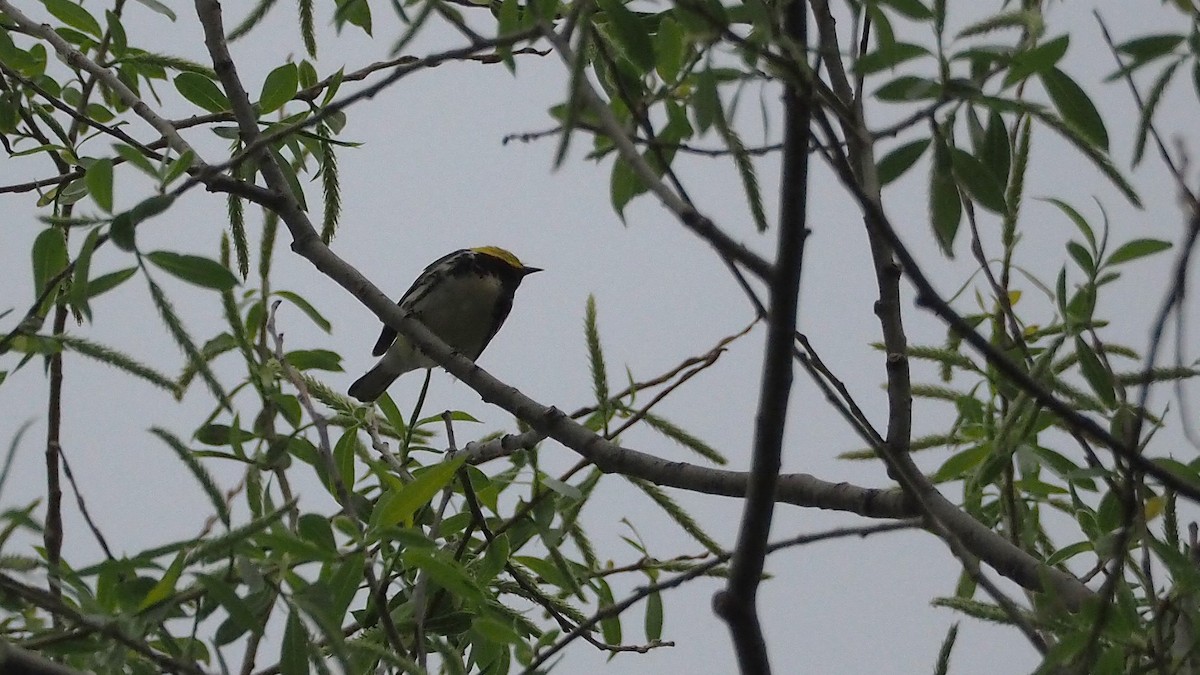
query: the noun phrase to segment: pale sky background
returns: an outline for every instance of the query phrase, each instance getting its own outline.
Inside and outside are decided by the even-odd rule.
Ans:
[[[412,76],[352,110],[342,139],[367,143],[339,153],[345,211],[333,247],[383,289],[398,295],[427,262],[453,249],[494,243],[511,249],[528,264],[547,269],[523,285],[509,320],[480,362],[484,368],[541,402],[571,410],[592,400],[581,320],[587,295],[595,293],[612,385],[657,375],[745,326],[753,312],[713,252],[648,196],[634,200],[623,225],[608,204],[609,159],[597,164],[581,160],[591,141],[579,134],[572,158],[554,172],[555,140],[501,145],[504,135],[549,128],[547,109],[564,97],[566,73],[558,57],[523,56],[514,78],[500,65],[452,63]],[[1023,673],[1035,667],[1038,655],[1017,633],[928,606],[930,598],[952,595],[960,567],[939,540],[919,531],[813,545],[772,555],[760,596],[763,619],[776,673],[929,673],[948,625],[962,623],[951,672]],[[138,380],[73,355],[66,360],[64,446],[92,515],[118,554],[194,536],[209,512],[208,502],[172,452],[146,430],[158,424],[186,438],[208,411],[208,394],[197,384],[180,405]],[[800,310],[801,329],[880,427],[885,416],[882,357],[868,345],[880,338],[872,306],[875,294],[860,216],[825,168],[814,159],[809,239]],[[1073,150],[1039,127],[1027,194],[1060,196],[1099,224],[1098,198],[1113,225],[1113,246],[1137,236],[1175,240],[1182,229],[1173,189],[1155,155],[1132,180],[1149,208],[1138,213]],[[1050,38],[1071,27],[1072,44],[1064,62],[1102,109],[1118,166],[1126,169],[1137,116],[1124,83],[1100,83],[1114,67],[1090,12],[1099,7],[1118,39],[1182,27],[1177,12],[1145,1],[1050,3]],[[748,467],[764,330],[738,341],[716,366],[680,389],[656,410],[724,451],[735,470]],[[577,642],[556,672],[735,672],[734,656],[725,626],[708,608],[718,580],[700,580],[667,594],[664,638],[677,644],[645,655],[621,654],[612,661]],[[335,324],[330,336],[285,304],[278,319],[288,349],[325,348],[344,354],[346,372],[324,376],[339,391],[368,367],[379,323],[365,308],[287,249],[282,228],[275,286],[305,295]],[[803,375],[797,376],[783,469],[869,486],[890,486],[881,464],[840,462],[834,456],[861,444]],[[639,555],[620,540],[628,517],[658,558],[702,550],[621,477],[609,476],[583,515],[602,556],[624,565]],[[33,419],[0,500],[3,509],[24,505],[43,495],[46,379],[35,361],[0,385],[0,446],[7,446],[20,423]],[[96,322],[70,331],[119,348],[168,373],[177,373],[183,359],[151,307],[143,281],[137,277],[94,304]],[[683,157],[676,167],[701,209],[732,235],[771,258],[775,233],[756,234],[730,161]],[[926,222],[925,162],[883,194],[892,219],[944,294],[965,282],[973,267],[962,236],[958,263],[948,264],[937,253]],[[196,190],[138,232],[141,248],[196,252],[214,257],[225,221],[223,197]],[[1134,266],[1103,297],[1099,314],[1121,320],[1123,333],[1104,334],[1109,340],[1144,348],[1149,320],[1157,308],[1168,258]],[[302,51],[291,3],[280,3],[266,28],[232,46],[243,79],[253,94],[269,68]],[[128,2],[126,24],[131,43],[207,62],[191,3],[175,2],[176,23]],[[1053,207],[1026,199],[1020,261],[1051,284],[1075,230]],[[398,29],[384,3],[376,3],[376,41],[322,29],[320,75],[385,59]],[[459,441],[514,425],[465,386],[439,372],[425,410],[464,409],[486,421],[481,427],[458,429]],[[0,266],[28,271],[28,245],[41,228],[29,208],[30,194],[0,197],[8,225],[0,231]],[[219,299],[158,273],[187,326],[201,343],[220,329]],[[720,543],[733,545],[740,516],[740,500],[670,491]],[[851,515],[783,507],[778,508],[772,539],[865,521]],[[1163,103],[1163,129],[1191,133],[1197,96],[1183,72]],[[66,559],[81,565],[101,557],[69,494],[65,496]],[[747,144],[763,142],[757,101],[776,107],[777,91],[747,86],[741,110]],[[0,294],[0,310],[16,308],[0,325],[7,332],[32,299],[30,274],[19,270]],[[905,320],[913,344],[940,343],[945,328],[908,303]],[[667,440],[636,430],[622,439],[626,445],[664,457],[698,461]],[[9,160],[0,165],[3,184],[49,175],[48,161]],[[129,208],[145,195],[146,183],[118,170],[117,208]],[[776,216],[777,169],[774,158],[757,163],[772,222]],[[304,509],[330,512],[331,504],[315,481],[295,485]],[[916,435],[944,428],[948,411],[925,405],[916,409]],[[185,132],[210,162],[222,158],[226,144],[206,130]],[[109,245],[93,262],[93,274],[131,265],[131,257]],[[433,31],[404,52],[417,55],[463,43]],[[421,377],[409,375],[389,390],[403,410],[414,401]],[[571,466],[573,452],[548,441],[541,452],[547,468]],[[1050,311],[1031,286],[1023,284],[1031,320],[1049,321]],[[626,614],[625,642],[641,642],[641,604]],[[170,84],[157,86],[169,116],[186,114]],[[230,355],[217,368],[226,386],[239,377],[240,360]],[[241,468],[209,463],[225,488],[235,484]],[[970,21],[956,1],[951,4],[951,33]],[[1158,451],[1191,460],[1195,450],[1181,443]],[[241,19],[239,3],[225,2],[227,27]],[[919,129],[879,148],[881,154],[927,130]],[[628,591],[645,580],[632,575],[613,588]],[[921,457],[922,466],[933,469],[948,455]],[[153,138],[138,121],[127,129],[141,139]],[[310,183],[310,204],[319,210],[319,185]],[[330,10],[319,2],[318,25],[327,24]],[[995,218],[983,216],[984,231],[996,232]],[[110,146],[104,141],[87,145],[98,155]],[[1195,135],[1182,141],[1195,154]]]

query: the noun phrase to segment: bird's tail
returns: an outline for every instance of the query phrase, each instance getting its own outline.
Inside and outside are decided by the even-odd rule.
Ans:
[[[386,369],[382,363],[375,366],[351,385],[348,392],[351,396],[364,403],[371,403],[380,397],[399,375]]]

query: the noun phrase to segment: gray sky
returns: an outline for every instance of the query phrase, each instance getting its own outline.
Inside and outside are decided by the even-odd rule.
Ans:
[[[587,137],[574,138],[574,157],[553,172],[554,141],[500,144],[505,134],[551,127],[546,111],[565,95],[565,70],[556,57],[524,56],[513,78],[499,65],[452,63],[411,77],[351,111],[343,139],[367,144],[339,152],[345,212],[333,248],[384,289],[399,295],[427,262],[455,248],[497,243],[547,271],[524,284],[508,322],[480,361],[483,367],[541,402],[569,410],[589,402],[591,389],[581,328],[587,294],[595,294],[612,383],[622,384],[626,366],[639,379],[656,375],[744,327],[752,310],[708,246],[689,234],[648,196],[629,205],[623,226],[607,200],[610,162],[583,162]],[[962,621],[952,672],[1026,673],[1037,664],[1036,653],[1017,633],[929,607],[930,598],[952,594],[959,568],[943,544],[917,531],[819,544],[771,556],[761,595],[764,622],[776,672],[885,673],[929,672],[948,625]],[[89,361],[67,358],[64,445],[88,506],[116,551],[128,552],[197,534],[208,511],[207,501],[172,453],[145,430],[153,424],[186,436],[207,411],[207,394],[196,385],[180,405],[144,384]],[[868,345],[879,338],[863,228],[851,202],[823,167],[815,168],[800,327],[874,420],[884,420],[882,357]],[[1134,237],[1175,238],[1182,229],[1173,191],[1154,156],[1133,179],[1148,208],[1137,213],[1074,152],[1043,129],[1036,130],[1030,195],[1058,195],[1098,221],[1097,197],[1110,217],[1115,244]],[[1049,37],[1071,27],[1073,44],[1064,62],[1102,109],[1119,166],[1126,168],[1137,116],[1124,84],[1099,82],[1113,67],[1090,11],[1100,6],[1118,39],[1172,27],[1179,15],[1146,1],[1123,3],[1051,3]],[[669,398],[657,411],[724,451],[735,470],[748,467],[763,330],[736,343],[717,365]],[[345,355],[346,372],[325,378],[341,391],[370,364],[378,320],[281,244],[276,285],[308,297],[336,326],[328,337],[286,305],[278,320],[288,348],[328,348]],[[643,655],[618,655],[608,673],[731,672],[735,667],[727,630],[708,608],[718,581],[702,580],[667,595],[665,637],[678,645]],[[890,485],[880,465],[834,459],[860,444],[804,377],[797,376],[783,469],[870,486]],[[609,476],[583,517],[602,554],[620,565],[639,556],[620,540],[627,517],[658,558],[699,553],[701,549],[620,477]],[[70,330],[130,353],[169,373],[177,372],[182,359],[149,303],[144,283],[137,277],[95,304],[96,324]],[[34,418],[0,502],[7,509],[42,496],[46,381],[35,362],[0,386],[0,443],[6,444],[21,422]],[[755,234],[730,161],[690,158],[677,167],[702,210],[730,233],[770,257],[775,233]],[[883,194],[889,212],[944,294],[965,283],[973,265],[960,238],[958,263],[945,263],[927,231],[923,164]],[[198,190],[138,233],[142,250],[193,251],[214,257],[224,220],[224,198]],[[1166,257],[1131,268],[1105,298],[1100,313],[1122,320],[1124,331],[1107,337],[1140,348],[1159,297]],[[1074,228],[1054,208],[1027,199],[1020,256],[1027,269],[1052,284]],[[261,37],[234,44],[234,57],[253,92],[268,69],[301,49],[290,5],[279,7]],[[181,2],[175,25],[131,2],[126,23],[131,42],[204,61],[191,7]],[[323,30],[319,70],[324,76],[343,64],[350,70],[384,58],[396,29],[378,2],[375,44],[348,29],[340,39]],[[439,372],[425,410],[464,409],[486,421],[481,427],[458,429],[459,440],[513,425],[462,384]],[[0,254],[4,269],[28,270],[28,246],[40,228],[29,210],[30,195],[3,195],[0,203],[9,215]],[[188,326],[201,342],[220,329],[218,298],[158,275]],[[732,546],[742,504],[737,500],[672,491],[718,541]],[[775,522],[774,539],[863,521],[851,516],[781,506]],[[80,564],[100,555],[69,497],[65,500],[67,559]],[[1186,132],[1196,93],[1177,85],[1164,102],[1165,129]],[[761,142],[757,100],[774,107],[777,93],[747,88],[741,111],[747,144]],[[668,440],[634,430],[623,444],[664,457],[697,461]],[[941,342],[945,329],[910,305],[905,316],[913,344]],[[561,672],[598,672],[607,658],[581,643],[570,649]],[[6,161],[0,169],[2,183],[49,175],[48,162]],[[33,294],[26,271],[0,295],[0,309],[25,310]],[[117,172],[117,208],[135,204],[147,189],[127,172]],[[944,427],[948,411],[923,404],[916,414],[917,435]],[[196,129],[185,134],[211,160],[221,158],[225,142]],[[566,468],[577,460],[572,451],[547,441],[541,455],[548,466]],[[409,375],[389,390],[402,409],[414,400],[421,378]],[[131,256],[107,246],[93,265],[96,272],[130,265]],[[772,161],[757,163],[773,221],[777,176]],[[303,509],[330,510],[319,485],[298,485]],[[405,53],[418,54],[456,44],[443,31],[420,40]],[[641,641],[641,605],[626,614],[626,642]],[[1048,322],[1051,311],[1030,285],[1025,288],[1032,315]],[[159,87],[169,114],[184,114],[169,84]],[[237,480],[237,468],[210,464],[227,488]],[[239,375],[231,357],[217,369],[227,385]],[[932,470],[947,456],[941,452],[920,461]],[[633,577],[614,587],[628,591],[644,581]],[[140,122],[130,130],[149,138]]]

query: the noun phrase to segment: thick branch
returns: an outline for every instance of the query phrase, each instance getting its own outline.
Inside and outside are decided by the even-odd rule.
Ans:
[[[742,674],[770,674],[771,670],[755,599],[765,562],[781,462],[781,451],[793,378],[793,347],[804,246],[807,235],[806,218],[811,107],[811,89],[790,83],[785,87],[784,100],[785,129],[781,179],[780,218],[776,259],[770,281],[767,344],[765,348],[751,472],[739,533],[726,590],[714,597],[714,607],[729,626]],[[807,2],[794,0],[786,6],[785,31],[803,53],[807,44]]]
[[[9,675],[83,675],[81,671],[72,669],[42,658],[35,653],[15,646],[0,639],[0,671]]]

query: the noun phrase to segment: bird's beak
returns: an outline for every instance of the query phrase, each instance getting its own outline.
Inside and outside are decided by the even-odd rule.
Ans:
[[[523,267],[522,272],[523,275],[527,275],[543,271],[543,269],[539,268],[531,267],[525,266],[527,267]]]

